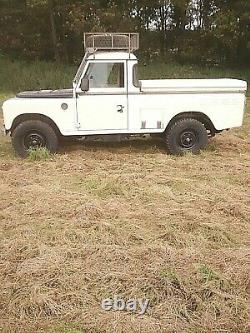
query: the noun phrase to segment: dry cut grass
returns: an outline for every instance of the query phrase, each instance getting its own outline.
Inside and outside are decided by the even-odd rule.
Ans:
[[[59,154],[44,161],[21,160],[15,157],[8,138],[0,137],[0,295],[0,326],[3,332],[85,333],[126,332],[162,333],[167,332],[200,333],[204,332],[243,333],[249,332],[249,267],[250,252],[249,243],[250,201],[250,117],[248,113],[243,128],[222,134],[212,140],[207,150],[199,156],[172,157],[165,154],[164,147],[160,142],[138,140],[118,144],[106,143],[89,143],[65,146]],[[150,299],[150,308],[145,316],[124,312],[104,312],[100,306],[102,299],[118,295],[125,298],[144,297]]]

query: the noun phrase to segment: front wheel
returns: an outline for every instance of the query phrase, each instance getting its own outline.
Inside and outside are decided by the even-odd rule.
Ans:
[[[201,149],[205,148],[208,143],[208,134],[206,129],[204,125],[199,121],[194,119],[188,118],[183,118],[185,119],[178,120],[170,126],[166,133],[166,144],[167,150],[170,154],[179,155],[183,155],[188,152],[195,154],[199,153]]]
[[[25,121],[17,126],[12,133],[12,143],[14,148],[16,152],[20,157],[24,158],[28,156],[30,150],[40,148],[47,148],[51,153],[55,153],[58,148],[58,137],[54,129],[48,124],[42,121],[38,120],[29,120]]]

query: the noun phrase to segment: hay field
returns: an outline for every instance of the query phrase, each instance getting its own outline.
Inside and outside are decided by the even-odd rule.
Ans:
[[[22,160],[14,156],[9,139],[0,134],[0,331],[6,333],[12,332],[67,333],[121,333],[125,332],[144,333],[206,333],[249,333],[250,251],[249,227],[250,219],[250,100],[243,128],[224,133],[212,140],[207,150],[198,156],[174,157],[165,154],[164,146],[161,142],[137,140],[123,143],[86,143],[74,145],[69,143],[61,149],[61,153],[46,161],[34,162]],[[150,307],[145,316],[123,312],[104,312],[100,306],[102,299],[119,295],[125,298],[141,297],[150,298]]]

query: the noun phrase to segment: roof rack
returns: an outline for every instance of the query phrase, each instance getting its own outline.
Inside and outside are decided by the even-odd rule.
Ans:
[[[86,52],[94,53],[98,51],[115,51],[113,50],[122,51],[126,51],[131,53],[139,49],[139,33],[84,33],[84,44]]]

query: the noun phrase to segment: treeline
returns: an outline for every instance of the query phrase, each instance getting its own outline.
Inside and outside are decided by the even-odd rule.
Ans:
[[[172,58],[180,62],[187,62],[221,64],[228,64],[236,66],[250,66],[250,0],[112,0],[18,0],[0,0],[0,54],[6,54],[15,57],[50,60],[51,59],[62,62],[74,62],[79,60],[83,53],[83,33],[91,31],[112,31],[116,32],[125,31],[140,32],[141,38],[141,45],[140,56],[148,61],[158,57],[164,60]]]

